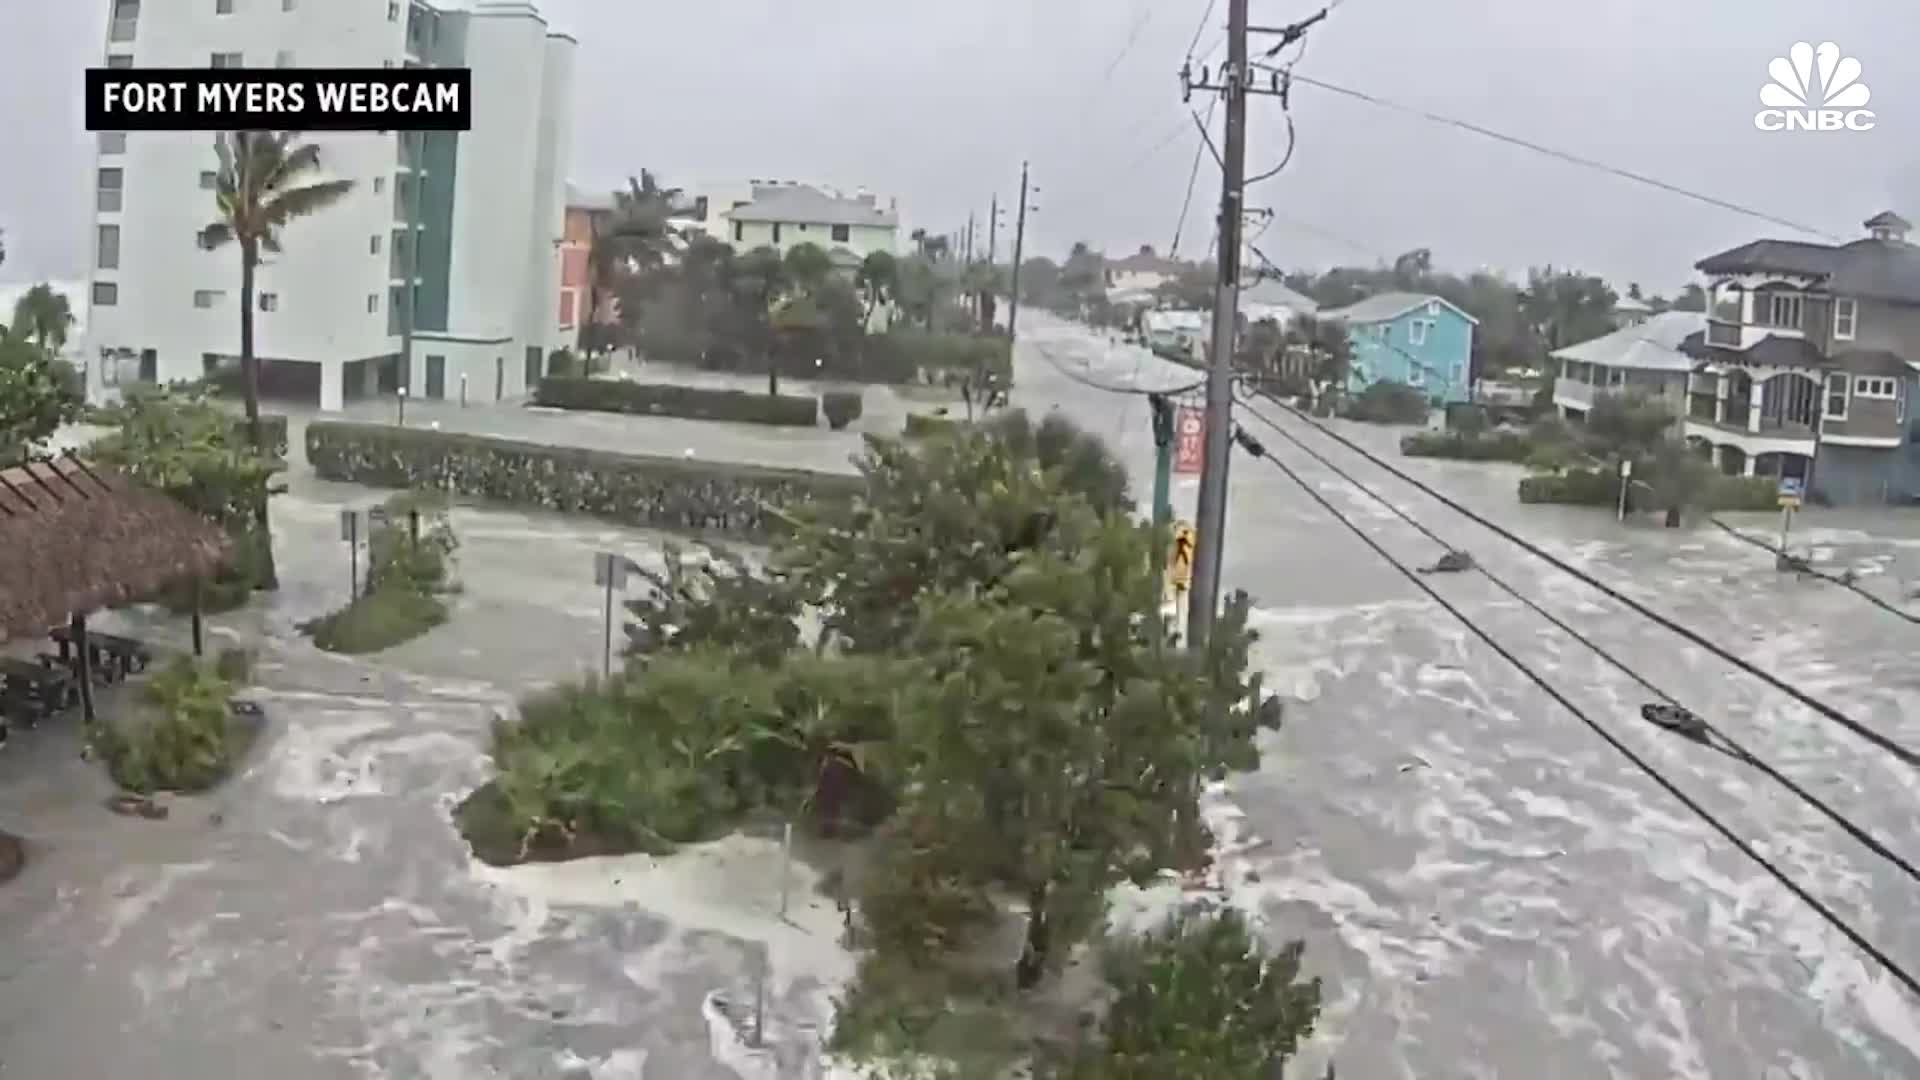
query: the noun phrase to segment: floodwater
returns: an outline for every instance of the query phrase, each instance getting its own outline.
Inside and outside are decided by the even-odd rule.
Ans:
[[[1344,1077],[1867,1077],[1920,1075],[1920,1004],[1812,912],[1372,553],[1272,466],[1237,452],[1232,467],[1224,584],[1252,592],[1262,636],[1256,659],[1292,704],[1284,730],[1264,741],[1264,768],[1228,785],[1246,849],[1232,860],[1241,899],[1259,907],[1276,937],[1305,937],[1311,963],[1330,983],[1322,1054],[1333,1053]],[[1519,506],[1515,467],[1398,459],[1390,431],[1342,424],[1342,431],[1480,512],[1703,636],[1908,746],[1920,747],[1920,630],[1831,585],[1778,575],[1769,556],[1708,526],[1674,532],[1581,509]],[[1914,771],[1767,687],[1491,535],[1271,406],[1259,410],[1875,834],[1910,861],[1920,861],[1920,785]],[[1578,705],[1911,970],[1920,968],[1920,893],[1910,880],[1760,775],[1639,720],[1645,690],[1474,574],[1426,579]],[[1794,540],[1826,568],[1855,567],[1864,587],[1899,604],[1920,574],[1920,514],[1811,511],[1795,525]],[[1061,409],[1120,442],[1142,492],[1150,491],[1151,434],[1145,399],[1100,393],[1044,362],[1021,369],[1016,400]],[[1336,507],[1407,565],[1430,565],[1441,550],[1253,416],[1238,419]],[[1154,362],[1038,315],[1025,339],[1071,373],[1111,384],[1183,385]],[[1197,483],[1175,483],[1176,512],[1190,519]],[[1778,520],[1751,514],[1736,524],[1770,538]]]
[[[448,626],[370,661],[319,654],[292,627],[344,600],[350,571],[337,513],[382,495],[297,473],[274,513],[284,589],[255,608],[216,620],[216,640],[260,641],[270,731],[237,778],[211,797],[175,800],[161,823],[109,815],[99,769],[79,761],[72,724],[17,735],[0,757],[0,825],[29,838],[32,863],[0,896],[0,1073],[29,1078],[110,1076],[141,1066],[166,1077],[676,1079],[805,1075],[799,1063],[848,960],[835,943],[839,918],[796,869],[788,922],[775,919],[781,863],[772,842],[751,838],[663,864],[632,858],[500,871],[474,866],[448,822],[449,807],[485,778],[486,729],[525,689],[600,665],[605,595],[592,584],[592,554],[609,549],[649,562],[662,538],[596,522],[460,507],[462,592]],[[1352,1077],[1876,1077],[1920,1074],[1920,1012],[1882,972],[1304,499],[1276,469],[1236,459],[1225,578],[1256,595],[1261,667],[1293,703],[1259,773],[1236,778],[1212,799],[1226,881],[1278,938],[1302,937],[1330,995],[1313,1055]],[[1565,557],[1889,734],[1920,744],[1915,629],[1830,586],[1780,577],[1764,554],[1713,531],[1619,527],[1603,514],[1516,506],[1508,468],[1413,462],[1411,468]],[[1920,860],[1912,771],[1321,442],[1315,445],[1904,852]],[[1914,887],[1831,826],[1731,761],[1646,728],[1633,684],[1470,575],[1432,582],[1571,697],[1902,961],[1920,966]],[[1120,380],[1146,367],[1084,334],[1033,315],[1019,361],[1017,403],[1061,408],[1119,444],[1145,493],[1151,450],[1145,401],[1099,393],[1061,375],[1038,354]],[[1896,599],[1920,572],[1920,529],[1898,514],[1810,515],[1798,530],[1825,563],[1859,566],[1864,584]],[[595,422],[594,443],[719,458],[765,454],[768,431],[609,418]],[[1247,417],[1267,445],[1403,560],[1430,563],[1432,546]],[[709,994],[745,1001],[763,975],[779,1062],[745,1062],[714,1034]],[[408,420],[538,438],[561,422],[535,414],[409,407]],[[857,434],[819,432],[787,460],[827,468],[857,448]],[[178,644],[185,627],[133,613],[124,628]],[[1191,509],[1192,481],[1176,486],[1176,505]],[[1356,431],[1384,450],[1392,433]]]

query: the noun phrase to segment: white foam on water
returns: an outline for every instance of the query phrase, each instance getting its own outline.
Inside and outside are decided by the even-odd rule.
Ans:
[[[104,949],[113,946],[124,933],[166,899],[177,884],[184,880],[208,872],[214,864],[210,861],[196,861],[129,870],[116,874],[116,880],[107,886],[110,896],[105,905],[106,930],[99,942],[99,948]]]

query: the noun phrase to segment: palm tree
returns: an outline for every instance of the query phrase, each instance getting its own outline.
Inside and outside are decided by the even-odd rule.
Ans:
[[[614,204],[610,211],[590,217],[592,232],[589,251],[587,313],[579,334],[582,353],[590,352],[590,335],[599,320],[599,301],[603,292],[611,288],[617,269],[628,268],[643,272],[656,270],[666,265],[680,250],[681,232],[670,220],[682,189],[662,187],[653,173],[643,168],[638,179],[629,176],[627,190],[613,192]]]
[[[868,254],[856,272],[855,283],[863,299],[863,326],[870,328],[874,312],[880,305],[892,302],[898,283],[898,262],[893,254],[882,249]]]
[[[254,353],[253,313],[256,276],[262,253],[280,253],[280,230],[293,220],[313,214],[339,201],[354,187],[352,180],[327,180],[301,183],[322,168],[317,145],[295,142],[292,132],[225,132],[216,142],[220,165],[215,188],[218,218],[200,232],[203,245],[211,250],[233,242],[241,254],[240,345],[249,439],[257,449],[262,449],[258,399],[258,360]]]
[[[787,265],[778,251],[771,247],[759,247],[734,260],[732,285],[741,312],[748,321],[748,347],[759,350],[766,357],[769,396],[778,395],[778,367],[773,347],[773,315],[782,300],[790,293],[792,284]]]
[[[19,298],[13,312],[12,332],[32,342],[48,355],[57,355],[67,342],[69,329],[75,321],[68,299],[48,284],[36,284]]]
[[[312,180],[321,169],[319,148],[311,143],[297,143],[293,132],[225,132],[215,141],[220,164],[215,187],[217,219],[201,231],[202,245],[210,250],[233,242],[241,255],[240,324],[240,355],[249,443],[260,453],[266,453],[259,417],[259,362],[254,351],[254,294],[261,253],[280,253],[280,229],[294,220],[313,214],[341,200],[353,187],[352,180]],[[271,589],[278,584],[272,561],[267,501],[263,494],[257,503],[256,520],[264,568],[260,585]]]

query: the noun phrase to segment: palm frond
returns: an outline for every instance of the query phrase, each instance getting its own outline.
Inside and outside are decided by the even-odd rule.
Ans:
[[[318,170],[320,166],[320,153],[317,144],[307,143],[290,148],[282,147],[283,154],[269,163],[269,170],[261,185],[262,191],[278,191],[286,188],[304,174]]]
[[[342,179],[317,183],[302,187],[273,192],[271,200],[260,207],[263,222],[270,227],[277,227],[297,218],[316,212],[337,202],[352,190],[355,181]]]

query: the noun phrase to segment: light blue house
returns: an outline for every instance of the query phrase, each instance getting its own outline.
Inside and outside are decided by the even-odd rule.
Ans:
[[[1347,391],[1354,395],[1376,381],[1393,381],[1416,387],[1441,404],[1469,401],[1471,384],[1470,362],[1476,319],[1444,299],[1434,295],[1394,292],[1375,295],[1350,306],[1321,312],[1318,318],[1345,323],[1353,354]]]

